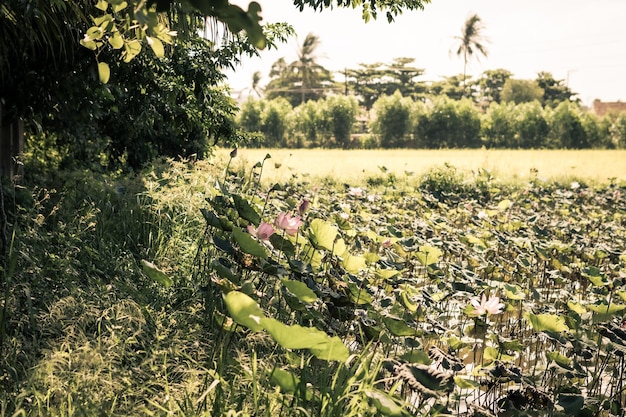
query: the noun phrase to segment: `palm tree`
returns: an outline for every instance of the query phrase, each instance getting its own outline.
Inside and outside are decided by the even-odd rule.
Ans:
[[[306,101],[308,99],[318,99],[322,97],[325,90],[332,88],[333,83],[331,73],[318,63],[317,49],[321,43],[319,37],[310,32],[305,38],[301,46],[297,52],[297,59],[289,64],[282,58],[277,61],[273,64],[269,75],[272,79],[266,88],[267,98],[273,98],[279,96],[285,97],[295,106]]]
[[[301,47],[298,51],[298,59],[289,65],[297,75],[300,80],[301,100],[303,103],[305,100],[305,93],[320,81],[320,70],[321,66],[317,63],[317,57],[316,53],[318,48],[321,43],[319,37],[310,32],[306,37]]]
[[[461,36],[455,36],[456,40],[460,41],[456,54],[458,56],[463,56],[464,65],[463,72],[463,86],[465,91],[467,66],[468,62],[473,55],[477,52],[487,58],[488,52],[485,45],[488,41],[482,34],[484,27],[480,18],[476,13],[466,19],[463,27]]]

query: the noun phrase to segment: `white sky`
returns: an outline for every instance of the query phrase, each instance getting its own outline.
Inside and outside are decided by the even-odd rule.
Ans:
[[[273,50],[263,50],[260,58],[245,58],[241,66],[226,73],[234,94],[251,86],[253,72],[260,71],[263,77],[261,81],[262,87],[268,82],[270,66],[282,56],[289,62],[295,60],[299,45],[309,32],[317,35],[321,42],[318,51],[318,62],[329,70],[357,69],[360,64],[391,63],[394,58],[402,57],[415,58],[413,66],[424,69],[423,81],[431,81],[463,73],[463,60],[455,54],[458,44],[454,37],[459,35],[467,17],[475,13],[480,17],[484,26],[483,34],[487,41],[488,56],[471,60],[467,73],[477,79],[485,70],[506,69],[513,73],[514,78],[535,79],[538,72],[546,71],[570,86],[584,104],[589,105],[596,98],[606,101],[626,101],[626,0],[434,0],[425,6],[425,10],[406,11],[390,24],[381,13],[377,20],[366,23],[361,19],[360,9],[329,9],[316,13],[307,9],[300,13],[290,0],[256,0],[261,4],[263,23],[288,22],[294,27],[297,37]],[[247,4],[248,0],[239,0],[238,4]]]

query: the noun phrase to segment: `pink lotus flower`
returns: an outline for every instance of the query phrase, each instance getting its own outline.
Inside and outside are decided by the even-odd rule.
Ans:
[[[505,306],[502,302],[501,304],[499,297],[495,296],[490,296],[488,300],[483,293],[480,303],[477,299],[473,299],[471,302],[475,309],[474,309],[473,313],[477,315],[492,314],[501,314]]]
[[[352,196],[359,197],[361,197],[363,194],[364,190],[360,187],[350,187],[348,191],[348,194]]]
[[[292,216],[291,214],[282,212],[278,214],[274,224],[278,229],[285,230],[288,235],[293,236],[297,233],[299,228],[303,223],[300,216]]]
[[[308,199],[304,198],[301,202],[298,207],[298,213],[301,215],[303,215],[306,210],[308,209],[309,205],[310,204]]]
[[[258,229],[251,225],[247,225],[248,232],[252,235],[263,241],[267,241],[270,237],[275,231],[271,224],[262,221],[259,225]]]
[[[388,239],[384,239],[381,243],[381,246],[385,248],[389,248],[390,247],[392,243],[390,238],[386,238]]]

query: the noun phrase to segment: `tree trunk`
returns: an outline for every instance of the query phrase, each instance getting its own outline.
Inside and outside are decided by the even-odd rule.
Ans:
[[[24,146],[24,125],[23,121],[17,118],[10,119],[5,113],[2,103],[0,101],[0,177],[4,178],[8,178],[13,181],[19,178],[23,175],[23,166],[21,162]]]

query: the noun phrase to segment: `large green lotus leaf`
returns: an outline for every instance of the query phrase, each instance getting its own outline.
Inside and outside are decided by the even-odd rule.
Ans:
[[[586,308],[581,304],[573,301],[568,301],[567,304],[568,308],[572,311],[580,315],[581,315],[587,312]]]
[[[273,247],[279,250],[288,255],[289,258],[293,258],[295,256],[296,252],[294,244],[287,238],[277,233],[275,233],[270,236],[270,242],[272,243]]]
[[[239,284],[240,280],[238,276],[232,272],[232,270],[221,262],[220,259],[214,259],[211,264],[213,269],[217,274],[217,275],[230,281],[234,283]]]
[[[565,319],[564,317],[552,314],[535,314],[528,312],[525,316],[530,323],[534,330],[538,332],[545,331],[556,333],[564,332],[568,332],[569,329],[565,323]]]
[[[400,274],[402,272],[394,269],[377,269],[375,272],[375,276],[377,280],[386,280],[396,276]]]
[[[513,204],[511,200],[505,199],[506,200],[502,200],[499,204],[498,202],[498,206],[497,206],[500,211],[503,211],[509,209]]]
[[[585,306],[591,311],[594,312],[594,321],[605,321],[613,316],[622,312],[626,309],[626,305],[622,304],[617,304],[613,303],[611,304],[594,304]]]
[[[301,301],[305,303],[312,303],[316,301],[318,297],[305,283],[299,281],[284,279],[282,282],[285,287],[292,293]]]
[[[410,387],[421,392],[427,396],[432,396],[439,397],[442,392],[452,393],[455,384],[450,374],[438,370],[426,365],[420,364],[403,364],[395,371],[400,378],[407,382]]]
[[[405,321],[400,319],[388,316],[383,316],[382,320],[385,325],[392,335],[397,336],[413,336],[419,333],[415,329],[407,325]]]
[[[247,200],[239,195],[235,194],[232,197],[236,207],[237,211],[241,217],[248,221],[256,226],[260,225],[261,217]]]
[[[589,266],[581,269],[582,275],[588,278],[591,283],[595,286],[600,286],[598,287],[607,286],[608,282],[604,274],[600,270],[600,269],[594,266]]]
[[[504,284],[505,292],[506,297],[510,300],[521,300],[525,298],[525,294],[522,288],[519,286],[515,284],[511,285],[507,284]]]
[[[318,329],[311,327],[305,327],[298,325],[286,325],[272,318],[264,318],[259,322],[278,344],[287,349],[309,349],[317,358],[325,360],[336,360],[343,361],[348,358],[349,352],[341,340],[336,336],[331,338],[328,334]]]
[[[563,409],[568,416],[578,416],[584,405],[584,396],[577,394],[563,393],[559,393],[557,402]]]
[[[268,258],[268,254],[264,246],[263,246],[248,233],[241,230],[235,227],[232,232],[235,240],[240,247],[242,251],[251,255],[264,259]]]
[[[313,246],[318,249],[323,249],[332,250],[336,236],[337,236],[338,230],[330,223],[321,219],[315,219],[311,221],[309,229],[309,238]]]
[[[491,346],[489,346],[484,349],[484,359],[486,363],[490,363],[496,360],[500,360],[502,361],[509,362],[515,360],[515,357],[510,355],[505,354],[496,348]]]
[[[371,304],[373,301],[372,297],[365,288],[361,288],[355,283],[349,283],[348,286],[349,294],[352,302],[359,305]]]
[[[365,269],[366,265],[366,261],[364,257],[351,255],[346,251],[343,256],[342,265],[345,270],[353,274],[357,274],[361,270]]]
[[[332,249],[333,250],[333,254],[340,257],[344,256],[347,251],[347,247],[344,240],[341,237],[334,242]]]
[[[372,389],[362,391],[369,399],[374,406],[383,416],[402,417],[411,415],[401,406],[395,398],[385,392],[379,390]]]
[[[558,365],[566,369],[571,370],[571,359],[557,351],[553,351],[555,352],[546,352],[546,356],[549,361],[553,361]]]
[[[291,372],[278,368],[274,368],[270,376],[270,381],[275,384],[279,386],[283,392],[290,393],[294,393],[300,383],[300,379],[295,375]]]
[[[158,283],[166,287],[166,288],[170,287],[173,283],[172,279],[167,275],[159,269],[152,263],[146,260],[141,260],[142,268],[144,272],[149,278]]]
[[[264,317],[263,311],[255,301],[247,295],[241,292],[235,291],[231,291],[224,296],[225,303],[230,315],[235,322],[248,328],[254,331],[259,331],[264,329],[260,322]]]
[[[339,337],[334,336],[329,338],[327,342],[314,348],[311,348],[310,351],[319,359],[329,361],[334,361],[345,362],[348,358],[350,354],[348,350]]]
[[[475,389],[479,387],[480,385],[478,382],[458,376],[454,376],[454,381],[457,386],[462,389]]]
[[[436,247],[429,245],[424,245],[419,247],[419,251],[417,253],[417,259],[423,266],[427,266],[438,262],[443,253],[441,250]]]

